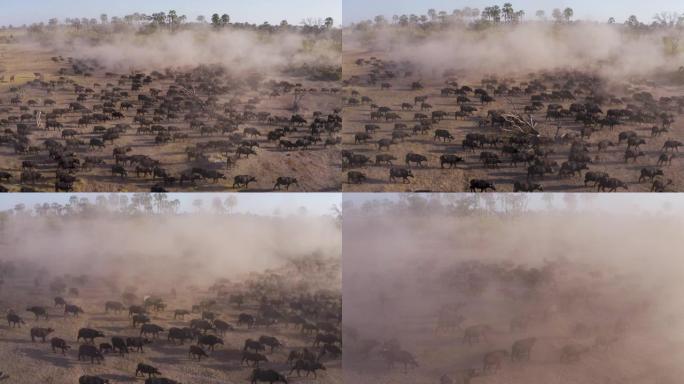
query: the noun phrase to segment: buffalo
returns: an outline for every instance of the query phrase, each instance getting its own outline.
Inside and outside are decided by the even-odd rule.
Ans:
[[[270,384],[278,383],[282,383],[287,384],[288,382],[285,376],[271,369],[265,370],[255,368],[252,373],[250,379],[251,384],[256,384],[259,382],[267,382]]]
[[[84,359],[90,358],[91,363],[97,362],[100,363],[104,360],[104,357],[97,347],[93,345],[86,344],[82,344],[79,348],[78,355],[78,360],[80,361]]]

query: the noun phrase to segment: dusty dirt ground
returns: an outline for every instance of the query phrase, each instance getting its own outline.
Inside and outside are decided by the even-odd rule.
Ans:
[[[474,89],[482,87],[481,78],[469,73],[458,73],[445,76],[439,73],[426,74],[406,63],[397,63],[392,67],[380,67],[377,84],[368,84],[369,75],[374,68],[369,59],[374,57],[386,64],[391,63],[391,54],[382,52],[345,49],[343,56],[343,69],[345,84],[345,99],[368,97],[372,101],[355,105],[344,104],[343,149],[370,157],[370,162],[366,166],[345,169],[340,178],[345,192],[389,192],[430,191],[457,192],[468,191],[470,179],[481,179],[493,182],[499,192],[512,192],[516,181],[527,182],[527,163],[512,165],[509,156],[501,154],[502,143],[495,148],[478,148],[473,152],[463,150],[462,142],[468,133],[499,135],[502,131],[489,125],[485,128],[478,127],[478,120],[486,116],[488,110],[504,109],[511,112],[513,104],[520,111],[531,102],[528,94],[508,97],[492,95],[496,101],[487,105],[481,105],[479,98],[471,93],[467,95],[471,102],[463,103],[479,109],[472,116],[455,120],[453,112],[460,110],[455,95],[441,96],[441,89],[449,86],[445,84],[447,79],[455,79],[460,87],[466,85]],[[587,141],[591,145],[588,154],[593,161],[588,167],[590,171],[605,172],[625,183],[629,192],[648,192],[653,187],[650,181],[639,182],[641,168],[661,168],[665,174],[660,179],[670,192],[684,190],[684,166],[676,151],[671,165],[659,166],[658,162],[665,140],[684,141],[684,121],[677,111],[669,131],[656,137],[651,137],[651,129],[655,124],[634,124],[626,122],[612,130],[608,127],[596,130]],[[558,163],[553,172],[530,182],[540,184],[546,192],[595,192],[598,188],[584,185],[584,171],[581,176],[560,178],[558,174],[559,166],[568,160],[571,139],[544,147],[555,151],[547,159]],[[546,119],[546,106],[554,102],[567,109],[573,102],[583,102],[579,95],[576,101],[544,101],[544,108],[532,114],[542,136],[554,138],[556,134],[579,137],[583,125],[572,117],[560,119],[561,129],[557,133],[557,121]],[[683,87],[663,81],[630,83],[626,81],[613,87],[616,97],[631,97],[632,92],[649,91],[657,99],[663,96],[681,96]],[[410,167],[414,177],[406,184],[389,181],[389,165],[375,165],[376,154],[388,154],[394,156],[393,166],[405,166],[405,157],[409,152],[426,156],[428,160],[423,167],[414,165]],[[405,124],[408,137],[394,142],[389,149],[378,150],[377,140],[393,138],[395,121],[371,120],[372,104],[388,107],[401,118],[395,122]],[[634,131],[647,142],[639,148],[645,153],[636,163],[624,160],[626,144],[618,145],[618,134],[625,131]],[[430,115],[432,111],[445,111],[451,115],[433,126],[426,134],[414,134],[411,129],[420,122],[414,119],[415,112]],[[510,86],[520,85],[539,78],[539,74],[507,75],[503,69],[498,75],[499,80],[511,78]],[[503,163],[497,168],[485,168],[480,160],[481,151],[491,151],[498,154]],[[367,143],[355,144],[355,135],[364,131],[367,124],[379,125],[379,129]],[[439,167],[442,154],[454,154],[465,159],[452,169]],[[360,184],[349,184],[347,178],[347,170],[361,171],[368,179]],[[436,129],[445,129],[455,138],[450,142],[436,141],[433,134]],[[415,96],[425,96],[433,109],[421,112],[421,103],[414,104]],[[597,142],[609,140],[615,144],[599,154]],[[624,108],[625,104],[606,103],[601,106],[605,114],[608,109]],[[396,76],[391,79],[383,78],[380,74],[389,68]],[[413,111],[402,110],[402,102],[414,105]],[[420,82],[424,89],[412,90],[412,82]],[[381,82],[391,84],[391,89],[381,89]],[[553,82],[547,82],[548,92],[555,90]],[[356,65],[359,59],[367,60],[364,65]]]
[[[252,368],[240,364],[243,342],[248,338],[257,339],[262,335],[276,336],[286,347],[272,352],[265,352],[269,362],[262,363],[261,367],[274,369],[285,374],[290,382],[301,383],[341,383],[341,363],[339,359],[325,357],[321,360],[328,370],[318,372],[318,378],[289,375],[289,366],[286,362],[290,350],[311,347],[312,335],[307,336],[292,327],[277,326],[261,327],[250,330],[235,325],[239,313],[256,313],[259,304],[247,302],[241,309],[227,303],[227,299],[220,299],[214,311],[220,314],[220,318],[234,325],[236,330],[223,335],[224,345],[216,347],[215,351],[207,351],[209,357],[197,362],[188,357],[189,342],[180,345],[167,341],[165,333],[145,347],[144,353],[132,352],[123,358],[116,354],[106,354],[103,364],[92,364],[88,361],[78,361],[76,336],[79,328],[88,327],[103,331],[107,337],[96,339],[96,345],[102,342],[109,342],[112,336],[139,336],[139,327],[134,329],[127,311],[117,314],[104,312],[104,303],[109,300],[121,301],[119,294],[94,281],[79,288],[79,297],[63,295],[67,301],[81,306],[85,312],[78,317],[64,317],[63,309],[52,307],[52,295],[45,286],[36,288],[31,280],[20,277],[5,279],[0,295],[3,314],[12,308],[27,321],[21,328],[9,328],[4,318],[0,330],[0,339],[2,343],[0,370],[10,377],[2,381],[9,383],[23,383],[34,382],[59,384],[76,383],[81,375],[95,375],[108,379],[113,383],[144,382],[143,378],[135,378],[134,373],[138,363],[143,362],[157,367],[164,377],[183,383],[199,383],[208,384],[248,382]],[[173,319],[173,309],[190,309],[192,305],[205,298],[215,298],[217,293],[178,287],[177,292],[183,292],[175,298],[169,293],[160,296],[168,303],[167,311],[150,313],[151,322],[167,329],[171,327],[186,327],[191,319],[200,317],[199,313],[187,314],[184,321]],[[56,330],[49,336],[64,338],[72,349],[63,356],[61,352],[53,353],[48,342],[31,342],[28,331],[32,327],[50,327]],[[42,305],[49,308],[49,320],[35,320],[33,314],[23,310],[30,305]]]
[[[640,218],[641,222],[627,222],[631,216],[611,217],[591,215],[539,215],[510,219],[482,218],[415,217],[376,214],[370,219],[367,215],[345,216],[344,304],[345,332],[344,370],[345,381],[357,383],[433,383],[438,384],[535,383],[677,383],[683,372],[678,361],[684,352],[681,311],[672,301],[682,289],[676,276],[682,264],[670,258],[668,249],[681,243],[673,229],[651,234],[647,240],[640,234],[661,222],[674,229],[677,218]],[[529,361],[512,361],[510,355],[501,360],[501,368],[484,370],[484,354],[499,350],[510,351],[514,341],[536,337]],[[413,355],[418,366],[387,365],[380,351],[393,343]],[[485,338],[470,344],[464,340],[465,330],[473,325],[488,325],[490,329]],[[562,360],[563,348],[576,344],[583,351],[577,360]],[[643,254],[649,249],[664,268],[656,266]],[[511,328],[515,320],[525,326]],[[470,381],[463,376],[472,371]]]
[[[163,186],[168,191],[193,191],[202,192],[236,190],[260,191],[273,190],[277,177],[296,177],[299,184],[290,186],[290,191],[333,191],[341,189],[338,180],[339,149],[335,145],[324,147],[323,143],[328,136],[323,134],[323,140],[306,149],[285,150],[278,148],[278,141],[266,141],[267,132],[286,125],[254,121],[239,125],[237,132],[241,134],[246,127],[256,128],[262,136],[243,138],[257,140],[257,155],[235,159],[235,147],[227,154],[236,163],[229,167],[226,162],[226,153],[208,153],[206,159],[190,161],[185,150],[189,147],[210,141],[228,141],[228,134],[202,135],[199,129],[192,130],[183,118],[159,122],[163,126],[188,134],[188,138],[162,144],[155,144],[155,133],[136,134],[139,124],[133,122],[137,106],[127,111],[122,109],[125,118],[81,127],[76,126],[81,113],[69,112],[58,118],[64,129],[77,129],[76,138],[85,144],[71,149],[82,161],[87,155],[102,158],[105,163],[77,173],[78,181],[73,184],[74,191],[89,192],[147,191],[161,179],[153,180],[151,176],[137,177],[134,166],[127,167],[129,175],[125,180],[111,174],[111,168],[114,163],[113,147],[131,146],[130,155],[146,155],[160,162],[160,166],[177,179],[182,171],[197,167],[219,171],[226,179],[198,181],[195,185],[174,183]],[[2,125],[5,136],[16,130],[16,123],[5,120],[10,116],[41,111],[43,116],[55,108],[65,108],[77,99],[70,81],[93,90],[97,94],[116,85],[119,77],[131,73],[117,73],[108,77],[104,68],[95,68],[87,78],[68,71],[63,76],[57,72],[62,68],[71,68],[66,55],[62,55],[63,61],[55,62],[50,58],[61,56],[62,52],[14,39],[11,43],[6,40],[0,41],[0,69],[4,78],[0,83],[0,119],[5,119]],[[10,181],[3,180],[2,185],[13,192],[25,187],[40,191],[54,191],[56,164],[48,158],[46,149],[26,154],[17,154],[9,141],[3,140],[0,150],[0,169],[13,175]],[[251,98],[260,98],[254,110],[289,119],[294,98],[292,92],[271,98],[268,86],[255,88],[243,86],[219,97],[216,112],[223,113],[223,104],[231,100],[236,101],[236,109],[243,110]],[[301,115],[311,122],[315,111],[321,112],[324,118],[340,107],[339,96],[326,90],[339,86],[333,82],[315,81],[275,74],[270,80],[298,83],[307,90],[299,103]],[[93,132],[93,125],[109,128],[122,123],[132,126],[113,145],[108,143],[104,149],[91,149],[88,145],[90,139],[103,136]],[[64,143],[60,130],[33,129],[29,135],[30,145],[43,149],[43,141],[51,138]],[[42,181],[20,183],[23,160],[31,160],[37,163],[35,169],[44,176]],[[37,78],[33,73],[40,73],[44,82],[58,81],[56,89],[48,94],[41,88],[31,85]],[[246,188],[232,188],[235,175],[249,175],[257,179]],[[170,81],[158,80],[141,88],[140,93],[147,93],[151,87],[167,91]],[[10,103],[10,99],[20,93],[23,107],[30,99],[38,103],[21,112],[18,105]],[[286,137],[293,142],[309,135],[307,125]],[[90,97],[82,103],[87,109],[103,102],[97,97]],[[43,106],[44,99],[52,99],[57,103],[52,106]],[[137,98],[138,92],[131,93],[133,101]],[[121,87],[130,92],[129,84]],[[142,73],[150,74],[143,68],[138,68]],[[15,81],[10,84],[10,76],[15,76]],[[36,125],[32,119],[28,125]]]

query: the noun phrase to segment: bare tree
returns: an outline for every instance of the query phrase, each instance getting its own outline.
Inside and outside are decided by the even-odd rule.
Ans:
[[[234,195],[230,195],[224,200],[224,204],[228,212],[228,213],[232,213],[234,208],[238,206],[238,200],[236,196]]]

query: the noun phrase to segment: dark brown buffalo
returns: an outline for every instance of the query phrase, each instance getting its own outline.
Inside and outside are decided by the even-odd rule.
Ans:
[[[189,349],[188,355],[193,359],[197,358],[198,362],[199,360],[200,362],[202,357],[208,357],[208,356],[204,350],[200,347],[199,346],[191,345]]]
[[[201,335],[198,339],[198,344],[200,347],[204,345],[208,345],[209,349],[213,351],[216,345],[224,345],[223,339],[213,335]]]
[[[81,328],[78,332],[77,340],[78,342],[81,338],[82,339],[87,342],[89,341],[94,344],[94,339],[100,337],[105,337],[104,333],[100,331],[94,329],[88,328]]]
[[[259,382],[267,382],[270,384],[281,382],[287,384],[288,382],[285,376],[271,369],[264,370],[257,368],[253,370],[250,378],[251,384],[256,384]]]
[[[143,376],[148,375],[148,378],[152,378],[152,377],[157,375],[161,375],[161,372],[156,368],[150,365],[143,363],[139,363],[136,368],[135,374],[136,378],[138,376]]]
[[[54,328],[47,328],[33,327],[35,328],[31,328],[30,333],[31,341],[35,343],[35,338],[39,338],[44,342],[45,342],[47,337],[50,333],[54,332]]]
[[[318,362],[305,360],[298,360],[290,370],[290,375],[295,371],[297,372],[297,376],[301,376],[300,372],[303,371],[302,370],[306,372],[306,376],[308,377],[310,373],[313,373],[314,379],[317,375],[316,370],[326,370],[325,366]]]
[[[98,348],[93,345],[87,344],[83,344],[79,346],[78,357],[79,362],[80,360],[90,358],[92,364],[97,360],[98,363],[101,363],[104,358],[102,354],[98,349]]]
[[[253,362],[254,366],[258,367],[260,362],[268,362],[268,359],[263,355],[257,352],[243,351],[242,359],[241,360],[241,364],[245,363],[245,361],[249,367],[250,362]]]
[[[56,353],[56,350],[59,349],[62,351],[63,355],[70,349],[70,346],[68,346],[65,340],[57,337],[54,337],[50,340],[53,353]]]

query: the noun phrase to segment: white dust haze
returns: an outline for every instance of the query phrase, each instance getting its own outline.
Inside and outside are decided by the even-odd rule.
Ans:
[[[432,74],[441,75],[444,70],[455,70],[461,74],[475,75],[496,74],[500,75],[525,74],[534,71],[569,69],[597,72],[608,77],[618,78],[647,75],[664,71],[676,71],[684,62],[681,52],[668,51],[663,39],[667,37],[682,39],[682,32],[678,30],[652,31],[645,33],[636,33],[617,25],[582,22],[570,25],[531,22],[513,26],[503,26],[477,31],[463,27],[453,27],[442,31],[420,32],[382,28],[368,32],[348,32],[345,37],[345,51],[385,52],[379,57],[413,64],[415,72],[427,77]]]
[[[268,269],[278,270],[288,265],[291,260],[308,257],[330,265],[339,264],[341,240],[340,231],[333,218],[325,216],[294,216],[279,218],[243,215],[187,214],[189,215],[148,217],[39,218],[11,219],[4,223],[0,248],[3,261],[14,261],[20,271],[44,271],[46,283],[52,278],[68,274],[75,276],[86,274],[96,281],[100,278],[113,282],[120,288],[129,285],[140,286],[150,290],[162,290],[191,286],[207,287],[219,279],[240,279],[251,273],[261,273]],[[327,281],[331,288],[339,290],[339,279],[334,276]]]
[[[149,34],[142,34],[125,31],[116,32],[95,38],[88,38],[81,36],[73,36],[66,32],[57,32],[42,40],[43,44],[48,44],[61,54],[72,56],[76,58],[96,60],[99,64],[112,71],[147,70],[163,70],[169,68],[187,69],[203,65],[221,65],[233,74],[239,74],[259,72],[272,74],[292,66],[340,65],[339,44],[335,44],[334,39],[318,38],[294,32],[285,31],[269,34],[261,33],[251,30],[227,29],[218,31],[207,28],[190,29],[176,32],[160,31]]]
[[[418,382],[437,383],[444,373],[454,379],[461,370],[474,369],[480,375],[484,353],[494,350],[509,349],[514,341],[528,337],[537,337],[530,363],[516,365],[507,361],[498,373],[476,378],[472,382],[538,384],[551,382],[566,383],[676,383],[684,372],[679,362],[684,358],[684,309],[682,305],[684,262],[679,255],[684,247],[681,217],[625,213],[617,214],[577,212],[529,213],[519,217],[463,216],[448,214],[354,213],[345,210],[343,274],[346,379],[361,383],[385,382],[404,383]],[[367,353],[371,341],[380,343],[393,339],[415,356],[420,366],[403,374],[403,367],[388,368],[379,354],[380,344]],[[470,347],[463,342],[463,328],[479,324],[489,324],[493,330],[487,340]],[[464,317],[462,328],[444,332],[438,331],[440,311],[450,307]],[[586,346],[589,350],[577,363],[560,364],[561,349],[567,344]],[[509,324],[516,317],[529,318],[529,325],[526,331],[510,331]],[[602,340],[610,340],[608,346],[599,345]]]

